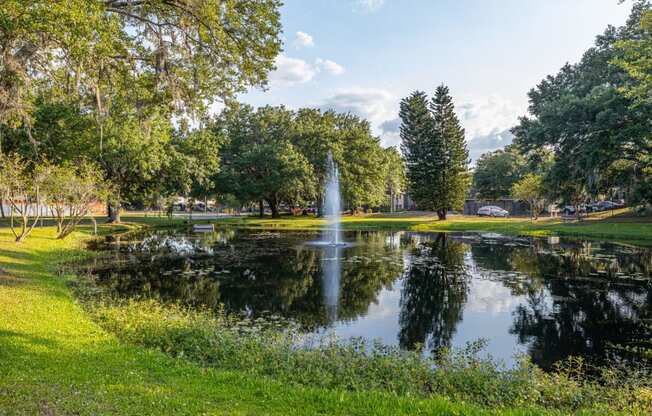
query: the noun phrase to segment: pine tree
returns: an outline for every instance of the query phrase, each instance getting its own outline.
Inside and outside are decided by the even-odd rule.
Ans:
[[[410,197],[420,209],[433,209],[431,205],[432,195],[431,191],[436,182],[434,159],[432,158],[433,146],[431,142],[433,135],[434,124],[428,108],[428,96],[423,92],[417,91],[401,101],[399,114],[402,121],[400,129],[400,135],[402,140],[401,149],[405,161],[406,175]]]
[[[417,91],[401,102],[400,116],[402,120],[401,133],[403,154],[405,159],[410,195],[419,208],[437,211],[439,219],[445,220],[448,209],[461,209],[470,184],[470,177],[468,169],[468,151],[466,145],[464,132],[454,111],[454,105],[447,86],[441,85],[436,90],[435,95],[429,102],[425,93]]]

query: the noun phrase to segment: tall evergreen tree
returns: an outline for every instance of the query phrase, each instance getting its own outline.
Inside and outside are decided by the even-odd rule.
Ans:
[[[453,101],[446,86],[442,85],[436,89],[435,95],[429,102],[425,93],[417,91],[401,102],[400,116],[402,120],[401,133],[402,142],[401,146],[406,163],[408,184],[410,195],[419,208],[437,211],[439,219],[444,220],[448,210],[461,208],[470,184],[470,177],[468,169],[468,150],[466,145],[464,132],[454,111]]]

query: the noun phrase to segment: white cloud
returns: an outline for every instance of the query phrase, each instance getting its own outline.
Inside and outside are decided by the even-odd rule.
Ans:
[[[313,37],[309,34],[305,32],[301,31],[297,31],[295,34],[295,38],[293,43],[296,48],[299,49],[303,47],[310,47],[314,46],[314,42]]]
[[[317,58],[315,62],[317,68],[324,70],[330,74],[335,75],[340,75],[345,72],[345,68],[332,60],[326,59]]]
[[[400,129],[401,121],[398,117],[393,119],[387,120],[383,122],[378,126],[381,132],[381,136],[384,146],[393,146],[400,147],[401,140],[400,135]]]
[[[474,164],[480,156],[484,153],[504,148],[506,146],[512,143],[514,137],[509,130],[505,130],[501,131],[495,131],[487,135],[474,137],[473,139],[469,140],[467,136],[467,140],[469,151],[469,155],[472,160],[472,164]]]
[[[524,114],[525,110],[511,101],[499,96],[495,95],[483,98],[475,98],[464,100],[455,108],[461,123],[465,129],[468,146],[471,159],[475,162],[482,153],[500,149],[512,143],[513,137],[509,130],[517,124],[519,115]]]
[[[354,87],[350,89],[340,90],[331,96],[323,100],[319,107],[323,109],[332,109],[339,112],[350,112],[368,120],[376,126],[396,114],[393,110],[395,104],[394,97],[388,91],[380,89],[367,89]]]
[[[283,54],[280,54],[276,57],[275,62],[276,70],[270,73],[270,81],[272,86],[286,86],[309,82],[317,73],[319,69],[302,59],[288,57]]]
[[[276,56],[275,62],[276,70],[270,73],[269,77],[271,86],[273,87],[288,86],[306,83],[310,81],[319,73],[323,71],[331,75],[340,75],[345,72],[345,68],[332,60],[317,58],[313,64],[302,59],[289,57],[283,54]]]
[[[354,0],[353,5],[353,10],[357,12],[364,12],[368,13],[378,11],[383,5],[385,0]]]
[[[398,100],[388,91],[381,89],[368,89],[355,87],[353,88],[336,91],[336,93],[320,102],[318,107],[324,110],[331,109],[340,112],[349,112],[369,121],[372,127],[373,133],[379,135],[384,145],[387,146],[398,144],[398,132],[388,130],[385,123],[389,120],[394,120],[398,112]]]
[[[460,104],[456,106],[456,110],[461,122],[467,133],[467,139],[472,140],[476,137],[485,136],[509,129],[517,123],[518,116],[524,113],[525,108],[521,108],[509,100],[495,95],[483,98],[477,98],[462,100]]]

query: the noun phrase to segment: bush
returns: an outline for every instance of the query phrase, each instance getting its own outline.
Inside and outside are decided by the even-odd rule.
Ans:
[[[452,399],[493,406],[510,406],[537,405],[553,409],[568,410],[595,408],[625,410],[632,414],[642,414],[652,406],[652,391],[649,373],[643,372],[634,377],[629,373],[613,371],[608,374],[607,382],[599,383],[583,378],[585,368],[582,359],[570,359],[552,373],[546,373],[523,358],[515,368],[509,369],[490,358],[478,358],[485,343],[478,341],[461,350],[444,351],[437,360],[425,358],[419,351],[409,352],[377,343],[369,346],[359,338],[345,343],[331,337],[315,338],[301,333],[290,323],[278,318],[243,320],[228,316],[222,312],[189,309],[178,305],[162,304],[154,300],[131,300],[119,302],[92,302],[90,310],[102,326],[126,342],[157,349],[173,356],[222,369],[243,371],[298,385],[356,391],[369,390],[388,391],[397,394],[427,396],[434,394],[446,396]]]

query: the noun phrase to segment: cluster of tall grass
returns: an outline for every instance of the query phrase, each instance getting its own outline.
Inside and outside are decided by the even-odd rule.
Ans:
[[[415,397],[444,396],[452,400],[494,407],[538,406],[553,410],[570,411],[585,409],[624,412],[628,414],[647,414],[652,408],[652,379],[648,370],[602,369],[599,378],[587,378],[583,359],[577,358],[569,359],[552,372],[544,372],[524,357],[513,367],[507,367],[493,358],[482,355],[483,341],[475,342],[462,349],[444,351],[435,358],[429,358],[420,351],[407,351],[377,343],[370,344],[360,339],[344,341],[327,336],[320,337],[304,335],[295,325],[280,319],[244,319],[228,315],[222,311],[191,309],[181,305],[162,303],[156,300],[116,300],[92,294],[81,285],[78,291],[85,306],[97,322],[124,342],[159,350],[176,357],[219,369],[243,371],[256,376],[268,377],[292,385],[352,391],[380,391]]]

